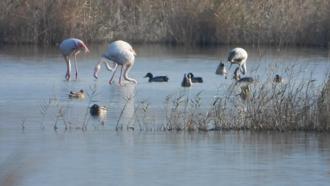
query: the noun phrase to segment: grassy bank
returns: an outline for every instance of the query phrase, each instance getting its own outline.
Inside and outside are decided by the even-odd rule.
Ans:
[[[112,1],[100,0],[78,0],[74,1],[60,0],[2,0],[0,4],[0,43],[27,43],[52,45],[58,43],[64,38],[74,36],[90,42],[110,41],[116,39],[123,39],[133,42],[159,42],[192,45],[227,44],[239,43],[244,44],[293,45],[306,45],[327,46],[329,41],[330,17],[330,2],[326,0],[289,0],[269,1],[255,0],[251,1],[241,0],[206,0],[202,1],[190,0],[169,0],[165,1],[157,0],[116,0]]]

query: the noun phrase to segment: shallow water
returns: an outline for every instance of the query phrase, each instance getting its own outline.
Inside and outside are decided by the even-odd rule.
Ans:
[[[123,117],[129,118],[141,101],[148,103],[154,113],[164,112],[164,103],[167,96],[177,97],[181,95],[186,95],[193,97],[201,91],[202,103],[206,109],[215,97],[223,95],[229,86],[233,84],[232,74],[229,74],[228,79],[214,74],[220,59],[225,60],[230,47],[208,48],[196,48],[168,47],[156,45],[135,46],[138,55],[134,66],[129,75],[139,82],[136,86],[131,84],[122,87],[118,85],[118,73],[112,86],[107,85],[111,74],[102,67],[98,81],[92,77],[93,69],[106,45],[90,46],[92,52],[88,55],[82,54],[78,57],[79,76],[77,81],[73,80],[69,81],[64,81],[65,69],[65,63],[57,48],[41,48],[24,46],[20,47],[0,47],[0,72],[2,76],[0,86],[0,116],[2,120],[2,127],[16,128],[23,121],[32,127],[41,122],[40,106],[48,102],[49,98],[56,99],[69,113],[69,121],[80,123],[84,120],[86,109],[93,103],[107,106],[109,110],[107,117],[106,127],[114,128],[128,96],[133,98],[128,104]],[[249,53],[247,69],[249,75],[261,81],[265,81],[276,74],[281,74],[284,78],[288,78],[291,72],[284,72],[287,67],[295,66],[294,70],[301,73],[297,73],[296,81],[306,81],[306,79],[316,79],[315,84],[320,86],[330,68],[328,53],[326,49],[293,48],[273,49],[246,48]],[[180,88],[183,73],[192,72],[197,76],[201,76],[205,79],[203,84],[194,84],[192,88]],[[68,94],[71,90],[76,91],[82,89],[91,94],[91,88],[96,89],[96,95],[82,101],[68,99]],[[148,83],[147,79],[142,77],[149,71],[157,75],[167,75],[170,79],[168,83]],[[47,122],[53,124],[57,109],[47,111]],[[231,68],[232,73],[235,67]]]
[[[106,46],[91,46],[91,53],[87,55],[83,54],[78,57],[79,75],[78,80],[64,81],[65,65],[56,48],[18,47],[0,47],[0,72],[2,76],[0,80],[0,185],[174,185],[220,185],[327,185],[330,181],[330,153],[329,138],[326,134],[284,133],[213,132],[206,133],[142,132],[115,132],[114,129],[122,109],[126,102],[123,98],[135,95],[127,105],[122,122],[129,123],[135,107],[142,101],[149,103],[154,112],[162,113],[164,109],[164,101],[167,96],[189,95],[193,96],[202,91],[201,95],[204,106],[208,105],[215,96],[221,96],[233,82],[230,75],[228,80],[214,74],[220,59],[224,60],[230,47],[210,48],[195,48],[167,47],[156,45],[134,46],[138,54],[135,64],[129,75],[139,81],[137,85],[118,86],[118,78],[114,78],[116,84],[109,86],[107,82],[111,74],[103,67],[98,81],[93,79],[92,74],[94,66]],[[297,80],[315,79],[316,86],[321,84],[330,67],[329,62],[329,52],[325,49],[298,48],[267,49],[247,48],[249,56],[247,68],[249,75],[261,80],[278,73],[288,78],[288,74],[282,70],[295,64],[295,70],[305,72],[298,75]],[[103,125],[93,118],[89,119],[88,131],[75,130],[63,131],[63,124],[58,120],[59,132],[52,131],[60,106],[66,110],[66,118],[72,128],[79,127],[84,122],[88,107],[93,103],[107,106],[109,110]],[[205,82],[201,84],[194,84],[192,88],[186,89],[180,87],[182,77],[185,72],[192,72],[197,76],[202,76]],[[91,94],[91,87],[95,87],[96,93],[91,99],[80,100],[70,100],[67,95],[69,91],[83,89]],[[167,83],[149,83],[143,77],[148,71],[158,75],[168,75],[171,80]],[[45,114],[41,114],[41,105],[45,106],[50,98],[54,101]],[[162,119],[155,116],[155,123]]]
[[[0,137],[0,167],[1,185],[110,185],[242,185],[328,185],[330,178],[330,154],[329,135],[325,134],[283,133],[216,132],[203,133],[129,132],[117,132],[106,130],[90,130],[86,132],[74,131],[63,133],[56,133],[52,131],[27,131],[23,132],[12,130],[2,131]]]

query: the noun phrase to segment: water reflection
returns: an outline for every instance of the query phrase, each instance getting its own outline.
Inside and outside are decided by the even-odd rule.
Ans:
[[[134,124],[135,104],[136,88],[136,84],[128,83],[127,82],[124,86],[120,86],[110,87],[110,98],[109,98],[113,104],[112,105],[112,109],[115,111],[113,112],[120,113],[116,122],[116,128],[123,129],[133,129],[134,131]]]
[[[0,182],[2,186],[11,175],[16,180],[15,185],[38,185],[42,183],[48,185],[72,185],[83,184],[87,182],[102,185],[112,184],[119,185],[144,185],[150,183],[157,183],[163,185],[175,184],[179,183],[183,185],[199,185],[204,184],[217,185],[220,179],[222,184],[229,185],[258,185],[266,183],[273,185],[326,185],[330,182],[329,175],[330,167],[329,160],[330,154],[329,135],[320,133],[288,132],[207,132],[138,132],[134,131],[122,132],[113,132],[105,130],[87,131],[83,133],[77,131],[56,133],[48,131],[28,131],[23,134],[14,130],[7,130],[5,135],[0,135]]]

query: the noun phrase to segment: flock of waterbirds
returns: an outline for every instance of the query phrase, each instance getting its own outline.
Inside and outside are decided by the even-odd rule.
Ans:
[[[119,78],[119,84],[122,85],[122,77],[127,81],[137,84],[136,80],[128,77],[128,73],[133,66],[134,65],[136,53],[130,44],[120,39],[109,44],[107,50],[101,57],[94,70],[94,76],[96,79],[103,63],[109,71],[114,71],[109,81],[111,85],[118,66],[121,66]],[[229,70],[233,64],[239,65],[234,71],[233,79],[236,80],[235,84],[240,85],[241,89],[240,97],[244,100],[248,100],[251,94],[249,85],[255,82],[255,79],[251,77],[241,77],[240,72],[244,75],[247,73],[246,63],[248,56],[248,54],[244,48],[235,48],[229,51],[227,61],[230,65]],[[82,51],[89,52],[88,48],[82,40],[74,38],[67,38],[59,46],[61,54],[62,54],[66,63],[67,69],[65,76],[66,80],[70,80],[71,74],[71,62],[70,58],[73,58],[75,70],[75,77],[77,80],[78,74],[78,69],[76,57]],[[189,72],[184,74],[181,84],[182,87],[191,87],[193,83],[203,83],[203,77],[195,77],[193,73]],[[106,107],[95,104],[90,107],[90,114],[93,116],[97,116],[104,115],[107,111]],[[170,77],[164,76],[155,76],[149,71],[143,78],[148,78],[148,82],[168,82]],[[223,76],[227,79],[228,72],[223,62],[220,62],[215,73]],[[69,94],[69,98],[83,99],[85,98],[85,94],[83,90],[76,92],[71,91]],[[281,83],[284,79],[279,75],[277,74],[274,79],[274,83]]]

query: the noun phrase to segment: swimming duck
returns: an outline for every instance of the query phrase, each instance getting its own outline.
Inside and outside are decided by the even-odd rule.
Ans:
[[[143,77],[146,78],[148,77],[150,79],[147,81],[152,82],[168,82],[169,78],[166,76],[156,76],[154,77],[152,73],[148,72],[150,73],[148,73]]]
[[[250,77],[242,77],[244,78],[240,78],[236,83],[251,83],[255,82],[254,78]]]
[[[70,91],[69,96],[69,98],[71,98],[84,99],[85,97],[84,91],[82,89],[78,92],[76,92]]]
[[[254,82],[255,82],[254,78],[250,77],[242,77],[242,79],[239,73],[240,67],[237,67],[234,72],[234,77],[232,78],[236,80],[236,84],[244,83],[246,84],[250,84]]]
[[[100,106],[96,104],[93,104],[90,108],[90,114],[93,116],[101,116],[107,113],[107,108],[104,106]]]
[[[203,78],[201,77],[194,77],[193,73],[190,72],[190,74],[189,72],[187,76],[190,77],[190,78],[193,84],[194,83],[203,83]]]
[[[225,67],[225,64],[222,62],[221,61],[217,68],[216,73],[218,75],[225,75],[226,77],[227,71]]]
[[[276,74],[274,79],[273,82],[278,83],[279,83],[283,82],[283,78],[278,74]]]
[[[181,84],[182,87],[191,87],[192,83],[191,77],[186,74],[185,73]]]
[[[249,100],[251,97],[251,92],[249,86],[245,85],[247,86],[242,86],[241,89],[241,93],[238,95],[242,98],[241,99],[245,101],[245,100]]]

